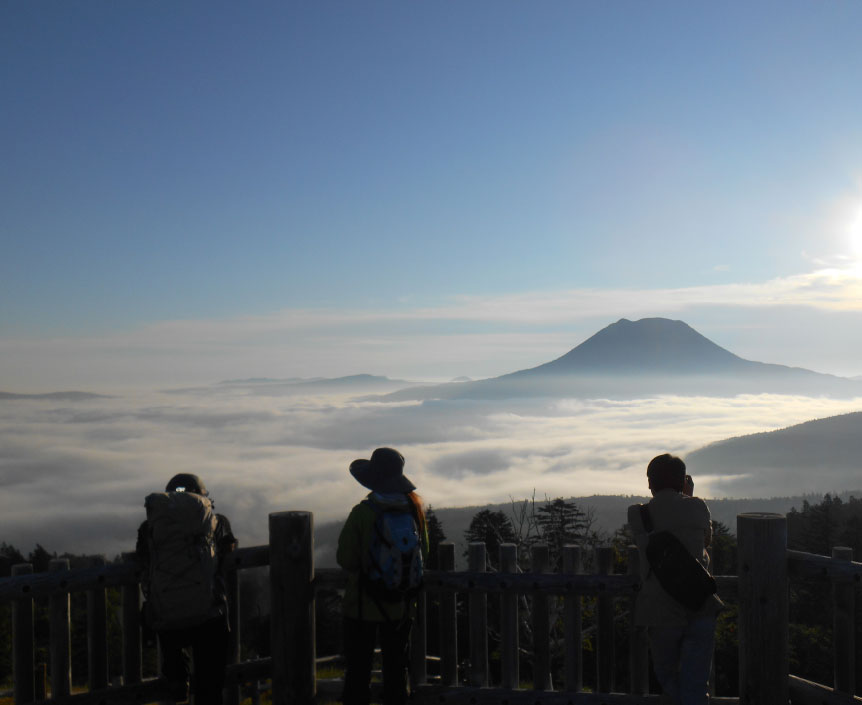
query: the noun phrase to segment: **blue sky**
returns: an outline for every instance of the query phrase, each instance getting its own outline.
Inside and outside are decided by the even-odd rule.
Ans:
[[[857,3],[509,2],[429,3],[362,2],[8,2],[0,6],[0,245],[0,390],[263,376],[376,373],[427,377],[502,373],[557,356],[615,318],[670,314],[747,357],[860,375],[862,222],[862,5]]]

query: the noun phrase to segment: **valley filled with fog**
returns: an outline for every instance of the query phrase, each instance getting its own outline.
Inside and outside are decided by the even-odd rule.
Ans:
[[[99,397],[7,398],[0,403],[0,539],[28,551],[38,542],[52,551],[119,553],[133,548],[136,527],[144,517],[143,500],[147,493],[161,490],[172,474],[189,471],[202,475],[220,511],[228,515],[243,546],[265,543],[269,511],[311,510],[318,524],[341,519],[365,491],[348,474],[348,463],[382,445],[395,446],[407,457],[406,472],[427,502],[438,508],[496,503],[528,497],[646,494],[645,467],[650,458],[664,450],[684,456],[708,444],[735,436],[768,431],[862,409],[862,400],[767,394],[738,395],[733,397],[657,396],[634,399],[580,399],[428,400],[421,402],[386,402],[368,392],[386,393],[406,383],[369,379],[357,390],[356,381],[303,384],[263,379],[186,389]],[[699,495],[706,497],[764,497],[859,489],[858,473],[843,468],[785,475],[779,467],[749,473],[738,467],[703,474],[692,464]]]

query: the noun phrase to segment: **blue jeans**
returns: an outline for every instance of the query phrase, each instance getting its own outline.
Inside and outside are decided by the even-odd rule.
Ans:
[[[649,627],[648,632],[654,671],[666,697],[675,705],[705,705],[709,702],[708,693],[708,682],[711,668],[714,643],[716,620],[714,616],[692,618],[686,626],[660,627]]]

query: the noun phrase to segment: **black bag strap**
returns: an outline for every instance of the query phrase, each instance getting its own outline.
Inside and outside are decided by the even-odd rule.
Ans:
[[[642,522],[648,534],[653,532],[653,524],[648,505],[646,504],[640,504],[639,507]]]

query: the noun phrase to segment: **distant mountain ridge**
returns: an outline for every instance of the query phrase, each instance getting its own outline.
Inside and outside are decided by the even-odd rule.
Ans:
[[[101,399],[112,398],[110,396],[86,392],[78,391],[68,391],[30,394],[12,393],[0,391],[0,400],[22,400],[27,399],[32,400],[81,401],[93,399]]]
[[[847,397],[862,396],[862,383],[804,369],[746,360],[715,344],[682,321],[659,318],[635,320],[622,319],[608,326],[559,358],[535,367],[484,380],[402,389],[383,398],[394,401],[434,399],[498,399],[518,397],[588,397],[631,398],[647,395],[666,394],[724,396],[749,393],[772,393]]]
[[[209,395],[228,390],[253,396],[275,397],[308,394],[382,394],[409,386],[410,382],[369,374],[357,374],[333,378],[316,377],[310,378],[266,378],[260,377],[225,380],[211,386],[162,390],[168,394],[178,394],[189,393]]]

